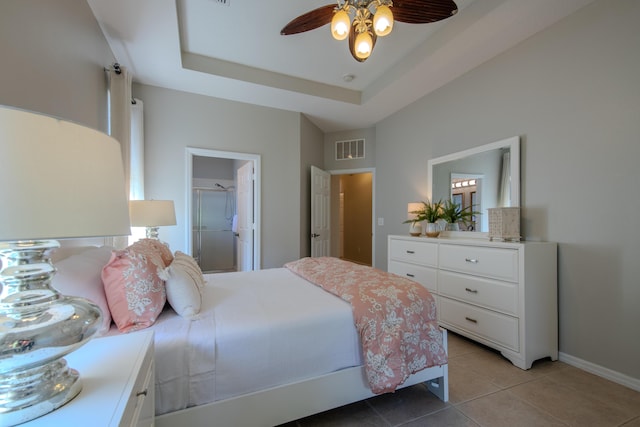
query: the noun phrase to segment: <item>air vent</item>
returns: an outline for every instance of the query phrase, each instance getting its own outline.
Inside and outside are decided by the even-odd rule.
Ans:
[[[214,3],[217,3],[221,5],[229,6],[231,0],[213,0]]]
[[[356,140],[336,141],[336,160],[345,160],[360,159],[365,157],[365,139],[358,139]]]

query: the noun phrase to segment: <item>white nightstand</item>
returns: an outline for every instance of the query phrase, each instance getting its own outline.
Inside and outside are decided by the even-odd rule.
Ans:
[[[153,331],[141,331],[123,335],[93,339],[81,348],[65,357],[70,367],[79,371],[83,387],[79,395],[67,404],[55,411],[19,426],[91,425],[92,427],[113,426],[153,426],[155,411],[155,396]]]

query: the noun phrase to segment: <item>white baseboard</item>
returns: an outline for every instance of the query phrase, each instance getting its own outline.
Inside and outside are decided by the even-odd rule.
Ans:
[[[565,353],[559,352],[559,360],[563,362],[601,377],[640,392],[640,380],[618,372],[575,357]]]

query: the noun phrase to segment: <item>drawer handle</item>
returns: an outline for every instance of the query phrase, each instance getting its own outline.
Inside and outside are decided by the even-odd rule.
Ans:
[[[137,397],[142,396],[147,396],[148,394],[148,389],[144,389],[146,390],[141,391],[136,394]]]
[[[415,276],[415,275],[410,273],[406,273],[406,276],[409,277],[414,278]]]
[[[478,290],[476,289],[465,288],[465,292],[466,290],[467,292],[477,294],[478,292]]]
[[[465,258],[465,261],[471,263],[477,264],[480,261],[477,259],[469,258]]]
[[[477,324],[478,323],[476,319],[471,318],[467,317],[465,317],[466,320],[475,324]]]
[[[406,250],[406,253],[409,254],[413,254],[416,252],[412,250]]]

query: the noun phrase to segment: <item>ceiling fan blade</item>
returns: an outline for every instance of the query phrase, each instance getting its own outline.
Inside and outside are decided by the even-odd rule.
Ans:
[[[355,41],[356,35],[355,26],[352,25],[350,30],[348,43],[350,52],[354,59],[360,62],[364,62],[367,58],[362,59],[358,57],[355,52]],[[375,46],[377,40],[377,36],[374,31],[372,34],[372,41],[371,54]]]
[[[281,31],[281,35],[290,35],[308,31],[318,28],[331,22],[337,4],[331,4],[316,9],[299,16],[288,23]]]
[[[399,22],[418,24],[436,22],[448,18],[458,12],[457,4],[452,0],[394,0],[393,5],[391,9],[395,20]]]

